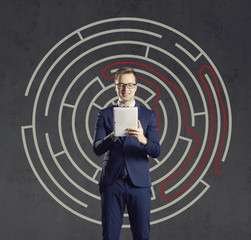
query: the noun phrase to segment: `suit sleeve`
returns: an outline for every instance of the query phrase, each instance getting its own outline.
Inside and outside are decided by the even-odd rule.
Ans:
[[[102,114],[102,112],[101,110],[98,114],[95,127],[94,135],[93,150],[95,153],[95,154],[99,156],[107,152],[114,143],[113,139],[112,139],[110,134],[107,135],[105,127],[104,118]]]
[[[144,147],[145,150],[148,155],[154,158],[158,157],[160,153],[159,137],[157,120],[155,112],[152,112],[151,116],[150,117],[149,123],[147,127],[146,132],[147,143]]]

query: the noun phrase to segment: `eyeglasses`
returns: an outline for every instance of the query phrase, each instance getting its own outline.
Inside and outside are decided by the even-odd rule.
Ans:
[[[134,88],[137,84],[138,83],[133,84],[135,83],[122,84],[124,83],[118,83],[114,85],[117,85],[119,89],[124,89],[122,88],[127,87],[129,89],[130,89]]]

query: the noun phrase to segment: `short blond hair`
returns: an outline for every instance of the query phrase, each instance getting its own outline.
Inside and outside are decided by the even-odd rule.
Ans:
[[[118,69],[115,74],[115,83],[117,83],[122,75],[125,74],[133,73],[132,74],[134,75],[135,79],[135,83],[137,83],[137,77],[135,73],[133,68],[131,67],[122,67]]]

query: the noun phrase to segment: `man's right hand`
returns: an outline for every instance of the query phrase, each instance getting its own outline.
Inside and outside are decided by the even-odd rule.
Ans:
[[[111,134],[111,137],[114,142],[119,138],[114,135],[114,130]]]

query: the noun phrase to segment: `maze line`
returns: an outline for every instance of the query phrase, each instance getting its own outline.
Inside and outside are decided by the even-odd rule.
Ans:
[[[202,56],[202,52],[201,52],[195,57],[187,50],[179,44],[177,43],[175,43],[175,46],[181,50],[193,60],[193,62],[195,62]]]
[[[161,107],[164,119],[164,123],[162,135],[160,139],[160,144],[161,146],[164,140],[167,135],[168,123],[168,118],[166,110],[164,105],[162,101],[160,100],[158,101],[160,106]]]
[[[140,29],[130,28],[118,28],[120,29],[115,29],[103,31],[89,36],[90,37],[84,37],[82,36],[81,32],[80,34],[82,37],[81,39],[85,40],[83,41],[85,42],[95,38],[98,37],[109,34],[120,33],[127,33],[125,32],[132,33],[137,33],[144,34],[156,37],[157,38],[162,38],[162,35],[154,32]]]

